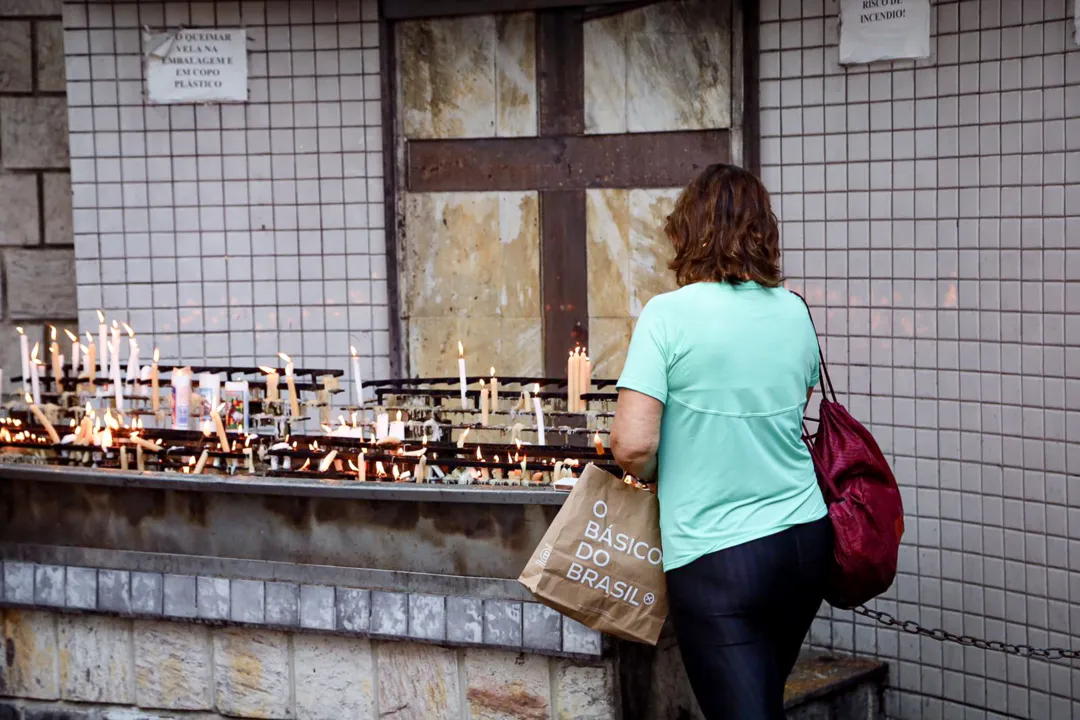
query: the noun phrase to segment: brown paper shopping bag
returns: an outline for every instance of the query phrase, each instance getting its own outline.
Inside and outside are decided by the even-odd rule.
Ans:
[[[596,630],[623,638],[655,645],[667,615],[666,588],[662,565],[657,497],[590,464],[584,471],[518,579],[539,601]]]

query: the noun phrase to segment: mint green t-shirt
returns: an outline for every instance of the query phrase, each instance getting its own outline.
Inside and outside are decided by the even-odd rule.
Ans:
[[[769,289],[756,284],[696,283],[651,299],[638,319],[618,386],[645,394],[664,402],[658,454],[658,490],[665,571],[678,568],[704,555],[782,531],[788,527],[817,520],[827,514],[808,450],[801,439],[801,424],[809,389],[818,383],[819,366],[816,339],[806,308],[800,299],[783,288]]]

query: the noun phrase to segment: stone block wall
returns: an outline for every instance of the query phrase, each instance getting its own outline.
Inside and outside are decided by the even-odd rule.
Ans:
[[[0,611],[0,632],[6,652],[0,663],[0,719],[57,717],[102,720],[171,718],[194,711],[201,718],[237,717],[312,720],[331,718],[614,718],[611,664],[576,661],[488,648],[449,648],[418,643],[252,628],[209,626],[183,622],[55,613],[48,611],[9,609]]]
[[[60,0],[0,0],[0,268],[0,338],[0,364],[7,379],[21,373],[18,343],[12,341],[15,326],[24,326],[32,341],[43,339],[45,324],[72,325],[77,315],[74,265],[65,70]]]

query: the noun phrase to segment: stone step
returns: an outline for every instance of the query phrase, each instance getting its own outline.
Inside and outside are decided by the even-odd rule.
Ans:
[[[887,664],[877,660],[824,653],[807,653],[798,662],[785,687],[785,704],[788,720],[884,720],[884,693],[888,672]]]

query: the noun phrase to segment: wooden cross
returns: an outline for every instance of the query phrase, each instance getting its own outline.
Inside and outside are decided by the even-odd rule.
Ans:
[[[583,12],[580,7],[539,10],[537,14],[538,137],[437,140],[409,140],[406,144],[406,189],[411,192],[487,191],[539,191],[541,293],[545,373],[557,377],[565,366],[567,350],[577,344],[588,345],[588,294],[586,230],[586,188],[659,188],[683,186],[710,163],[731,161],[730,130],[585,135]]]

